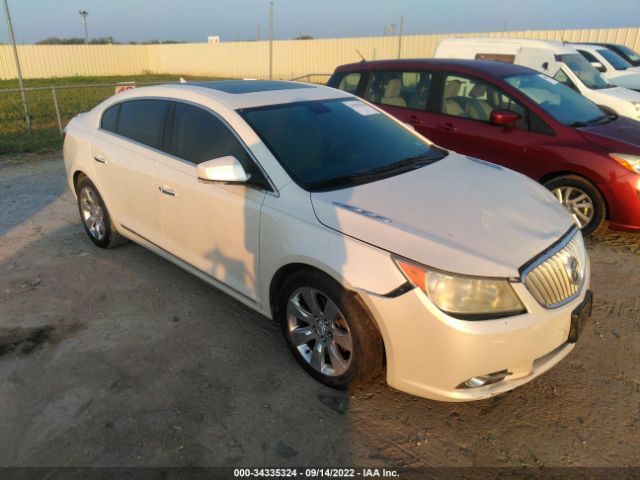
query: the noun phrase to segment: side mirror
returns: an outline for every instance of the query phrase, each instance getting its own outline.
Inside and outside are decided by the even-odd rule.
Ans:
[[[595,61],[597,62],[591,62],[591,65],[599,71],[601,72],[605,72],[607,71],[603,64],[601,62]]]
[[[212,182],[233,183],[244,183],[248,181],[250,177],[246,172],[241,163],[233,156],[226,156],[210,160],[197,165],[197,175],[199,179]]]
[[[492,125],[503,126],[509,126],[513,125],[519,121],[521,117],[520,115],[514,112],[507,110],[493,110],[490,115],[490,122]]]

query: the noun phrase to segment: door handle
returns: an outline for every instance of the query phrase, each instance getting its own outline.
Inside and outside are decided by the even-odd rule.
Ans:
[[[99,163],[104,164],[108,163],[107,162],[107,160],[101,155],[96,155],[95,157],[94,155],[94,160]]]
[[[159,186],[159,191],[164,194],[169,196],[174,197],[177,195],[175,191],[165,186]]]
[[[447,122],[448,123],[442,123],[436,124],[436,128],[443,131],[450,132],[454,132],[458,129],[452,124]]]
[[[424,122],[416,116],[414,115],[412,115],[408,117],[408,123],[418,125],[422,125]]]

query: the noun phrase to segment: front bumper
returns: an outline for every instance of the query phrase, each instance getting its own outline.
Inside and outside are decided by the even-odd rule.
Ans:
[[[599,185],[605,197],[609,211],[610,226],[612,229],[627,230],[640,230],[640,175],[631,172],[605,184]]]
[[[559,362],[574,348],[575,344],[568,341],[571,328],[572,313],[584,300],[588,290],[590,269],[587,264],[586,279],[579,296],[568,303],[555,309],[546,309],[535,300],[522,283],[512,284],[529,313],[513,317],[493,320],[469,321],[452,318],[438,309],[421,290],[416,288],[395,298],[366,294],[365,301],[375,316],[383,336],[387,358],[387,381],[390,386],[414,395],[442,401],[468,401],[488,398],[520,386],[547,371]],[[456,388],[467,379],[507,369],[511,374],[499,382],[478,388]]]

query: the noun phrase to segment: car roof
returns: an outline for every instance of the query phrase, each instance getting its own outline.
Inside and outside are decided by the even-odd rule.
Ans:
[[[519,38],[500,38],[478,37],[468,37],[462,38],[461,37],[444,39],[439,42],[438,49],[442,44],[449,47],[452,45],[477,45],[481,46],[492,45],[509,45],[513,48],[520,46],[525,46],[531,48],[551,49],[556,54],[569,54],[572,46],[560,40],[533,39]]]
[[[606,46],[598,44],[588,43],[572,43],[571,45],[575,47],[576,48],[586,49],[597,50],[609,50]]]
[[[168,84],[137,88],[120,95],[124,98],[130,98],[155,96],[177,98],[193,93],[214,99],[222,103],[227,107],[233,110],[297,102],[338,98],[351,97],[348,93],[320,85],[299,82],[262,80],[222,80],[220,81],[191,82]]]
[[[583,42],[584,45],[590,45],[606,47],[611,47],[611,46],[615,47],[624,46],[624,45],[616,43],[598,42]]]
[[[454,69],[461,71],[476,72],[480,72],[488,74],[495,77],[502,77],[514,75],[533,73],[539,73],[534,70],[524,66],[504,62],[480,60],[462,59],[400,59],[398,60],[388,60],[366,61],[339,66],[336,70],[345,71],[370,70],[384,69],[385,70],[396,68],[431,68],[439,70]]]

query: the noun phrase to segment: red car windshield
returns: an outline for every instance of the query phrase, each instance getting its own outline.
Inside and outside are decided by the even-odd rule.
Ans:
[[[608,115],[596,105],[575,91],[550,77],[543,74],[532,74],[509,76],[503,79],[529,98],[559,122],[574,127],[591,125],[607,119]]]

